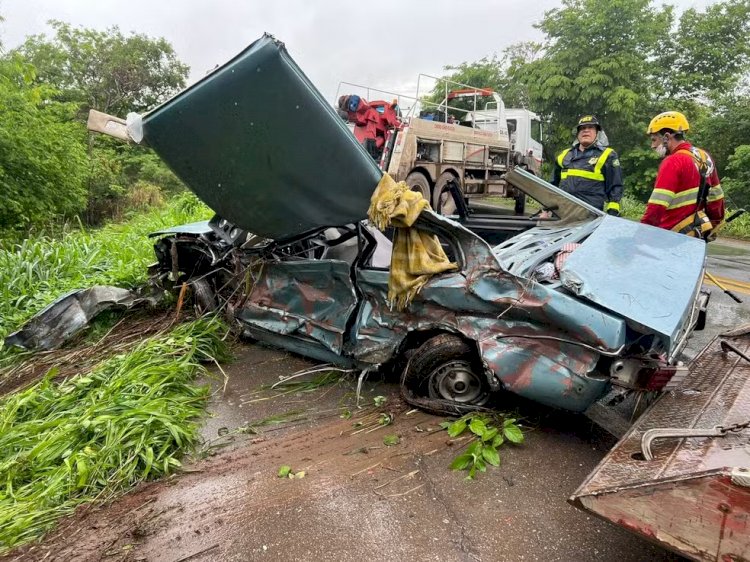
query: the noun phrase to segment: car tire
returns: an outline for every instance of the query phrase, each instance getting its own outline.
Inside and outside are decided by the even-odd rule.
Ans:
[[[406,178],[405,182],[411,190],[421,192],[425,199],[431,203],[431,187],[428,179],[422,172],[411,172]]]
[[[421,345],[411,357],[403,373],[401,383],[402,394],[407,402],[429,411],[452,414],[459,414],[478,409],[490,399],[490,389],[481,365],[471,347],[460,337],[450,334],[442,334],[431,338]]]
[[[434,194],[433,209],[438,213],[444,215],[454,215],[457,211],[457,206],[450,191],[449,186],[450,182],[457,180],[457,176],[450,172],[445,172],[439,176],[435,185]]]
[[[203,278],[192,282],[192,284],[194,303],[197,308],[199,313],[203,314],[217,311],[218,305],[217,298],[207,279]]]

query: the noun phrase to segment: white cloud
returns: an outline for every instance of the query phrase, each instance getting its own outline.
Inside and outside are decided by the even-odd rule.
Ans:
[[[452,0],[433,0],[429,2],[385,0],[375,3],[302,0],[258,0],[172,1],[132,0],[0,0],[0,13],[6,20],[0,27],[0,37],[6,49],[18,46],[27,35],[48,32],[47,20],[56,19],[78,26],[102,29],[116,25],[126,32],[134,31],[152,36],[162,36],[172,43],[180,59],[191,66],[191,80],[197,80],[217,64],[225,62],[267,31],[286,43],[289,52],[327,99],[333,100],[340,80],[398,91],[414,91],[418,73],[440,74],[444,65],[477,60],[519,41],[541,39],[541,34],[532,25],[542,19],[545,11],[559,6],[559,0],[478,0],[462,4]],[[679,2],[682,8],[706,6],[707,0]]]

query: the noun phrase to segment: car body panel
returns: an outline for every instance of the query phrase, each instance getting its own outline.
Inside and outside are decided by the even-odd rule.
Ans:
[[[388,272],[365,264],[375,239],[364,222],[372,193],[382,175],[372,159],[288,55],[282,43],[266,35],[223,66],[142,118],[144,138],[188,186],[219,215],[222,232],[237,227],[269,240],[256,249],[239,239],[223,237],[222,251],[210,252],[210,267],[224,275],[233,270],[235,279],[215,286],[231,287],[234,315],[249,334],[300,353],[365,369],[379,366],[397,357],[412,333],[452,332],[473,343],[484,362],[489,382],[552,406],[581,411],[607,390],[610,380],[597,369],[610,358],[643,357],[659,336],[674,348],[679,330],[685,327],[700,281],[705,249],[685,238],[609,216],[523,170],[509,170],[504,179],[540,203],[547,218],[490,213],[465,217],[463,225],[425,209],[414,227],[437,235],[460,270],[433,276],[405,311],[394,310],[387,305]],[[556,255],[569,243],[578,245],[561,270],[561,281],[538,280],[534,271],[541,264],[553,265]],[[358,245],[345,247],[324,236],[326,228],[354,225]],[[190,244],[191,233],[203,244],[214,244],[198,224],[174,231],[174,244]],[[176,275],[175,252],[163,245],[159,255],[163,269]],[[492,249],[485,240],[514,238]],[[673,305],[675,312],[668,318],[664,307]],[[635,293],[648,310],[631,299]],[[486,227],[493,237],[477,234]],[[323,259],[335,253],[340,259]],[[248,264],[260,264],[259,272]]]
[[[288,54],[283,44],[266,35],[195,84],[142,117],[144,139],[187,186],[220,215],[237,226],[267,238],[284,239],[324,226],[337,226],[365,219],[372,193],[382,175],[376,164]]]
[[[597,228],[576,251],[570,254],[561,271],[562,284],[575,294],[597,304],[663,336],[669,348],[673,347],[702,283],[707,244],[701,240],[616,217],[606,216]]]
[[[333,353],[342,354],[345,332],[348,320],[357,305],[357,298],[350,276],[350,266],[346,262],[331,260],[293,262],[271,262],[265,263],[259,276],[253,283],[246,301],[236,316],[246,324],[284,336],[293,335],[316,341]]]
[[[519,395],[549,406],[580,412],[585,410],[606,391],[610,384],[609,380],[603,376],[590,376],[599,358],[599,353],[571,343],[549,340],[530,339],[523,337],[504,337],[479,341],[483,359],[502,383],[505,389]]]
[[[520,168],[513,168],[506,175],[505,179],[510,183],[538,202],[543,208],[553,211],[558,220],[557,224],[566,224],[582,221],[589,221],[605,215],[602,211],[592,206],[538,177]]]

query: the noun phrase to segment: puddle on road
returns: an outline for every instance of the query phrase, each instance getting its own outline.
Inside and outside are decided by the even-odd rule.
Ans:
[[[294,380],[302,385],[307,381],[312,381],[311,388],[269,390],[269,386],[304,369],[316,367],[318,363],[293,354],[257,343],[245,343],[234,348],[234,359],[222,367],[227,379],[215,368],[211,369],[212,375],[206,381],[212,386],[212,395],[201,430],[204,443],[215,445],[241,444],[247,437],[253,438],[254,428],[260,432],[279,429],[290,429],[301,424],[312,424],[320,417],[337,417],[342,413],[356,407],[355,398],[356,378],[352,375],[339,374],[334,371],[327,373],[314,373]],[[389,391],[376,376],[364,383],[362,391],[362,403],[371,403],[374,395]],[[316,387],[314,381],[329,373],[333,379]]]

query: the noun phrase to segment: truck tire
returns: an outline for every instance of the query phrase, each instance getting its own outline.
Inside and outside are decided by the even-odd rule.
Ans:
[[[421,192],[427,201],[431,203],[431,189],[429,180],[422,172],[411,172],[406,178],[405,182],[411,190]]]
[[[469,345],[461,338],[452,334],[440,334],[429,339],[418,348],[411,357],[401,379],[402,394],[408,402],[431,411],[453,412],[470,411],[484,405],[490,397],[489,385],[480,363]]]
[[[452,195],[448,189],[450,182],[458,180],[457,176],[450,172],[444,172],[439,177],[435,185],[434,194],[433,209],[438,213],[444,215],[454,215],[458,210]]]

